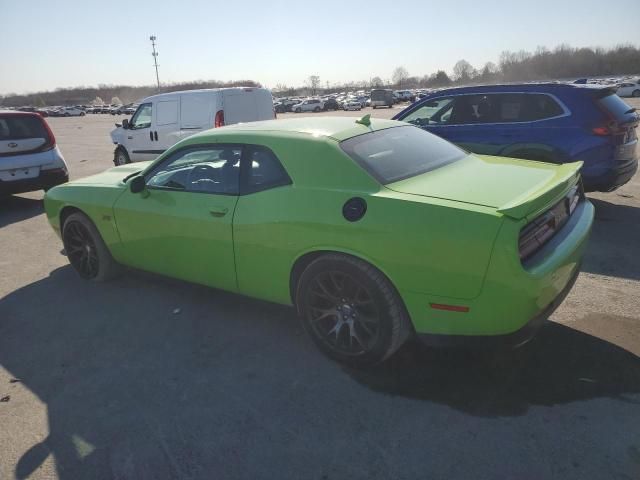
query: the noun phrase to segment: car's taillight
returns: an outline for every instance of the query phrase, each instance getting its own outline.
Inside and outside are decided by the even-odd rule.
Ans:
[[[37,150],[41,151],[45,151],[53,149],[55,147],[56,143],[55,137],[47,122],[41,117],[40,117],[47,134],[48,139],[45,139],[45,143]]]
[[[214,128],[218,128],[224,126],[224,111],[222,110],[218,110],[215,116],[214,124]]]
[[[608,136],[612,134],[612,132],[610,128],[606,126],[601,126],[597,127],[593,127],[592,132],[594,135],[601,136]]]
[[[533,255],[545,244],[568,222],[569,218],[575,210],[578,204],[584,197],[581,181],[580,183],[573,187],[565,197],[548,210],[526,225],[521,231],[519,237],[519,254],[521,261],[525,261]]]

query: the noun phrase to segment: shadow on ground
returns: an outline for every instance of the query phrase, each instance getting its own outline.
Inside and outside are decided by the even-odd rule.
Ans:
[[[582,270],[591,273],[609,276],[640,280],[640,208],[624,205],[619,205],[593,198],[589,198],[595,207],[595,220],[587,251],[585,255]]]
[[[17,196],[0,196],[0,228],[15,223],[37,216],[44,212],[43,203],[41,199],[35,199]]]
[[[210,478],[213,471],[220,478],[358,478],[392,478],[394,474],[379,448],[391,439],[411,438],[410,446],[434,442],[442,434],[426,428],[413,430],[416,421],[438,416],[444,406],[482,417],[523,415],[531,405],[552,405],[599,397],[613,397],[632,403],[629,394],[640,392],[640,358],[608,342],[559,325],[549,325],[534,343],[514,354],[483,355],[427,350],[414,343],[401,350],[387,365],[365,371],[346,370],[321,356],[300,328],[291,309],[145,274],[129,273],[114,282],[98,285],[80,281],[69,266],[0,300],[0,364],[47,405],[50,435],[24,452],[14,471],[18,478],[28,478],[49,455],[54,455],[60,479],[90,478]],[[392,463],[407,474],[420,466],[409,462],[417,453],[409,446],[398,451]],[[342,463],[336,461],[355,438],[359,444]],[[0,403],[0,411],[10,412],[12,402]],[[498,435],[493,446],[499,452],[501,439]],[[0,395],[12,386],[0,385]],[[456,445],[464,452],[471,445]]]

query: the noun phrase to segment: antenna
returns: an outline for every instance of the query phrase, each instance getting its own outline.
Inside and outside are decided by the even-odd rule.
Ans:
[[[158,66],[157,59],[158,53],[156,50],[156,46],[155,42],[157,38],[155,35],[151,35],[149,38],[152,44],[152,47],[153,51],[152,55],[154,58],[154,63],[156,74],[157,84],[157,88],[159,91],[160,87],[159,77],[158,70]]]

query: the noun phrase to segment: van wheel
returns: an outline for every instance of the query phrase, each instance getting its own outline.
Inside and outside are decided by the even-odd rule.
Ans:
[[[297,285],[295,303],[305,329],[319,348],[333,359],[358,366],[372,365],[383,361],[393,354],[409,337],[413,331],[410,319],[402,300],[389,280],[373,266],[357,258],[340,254],[325,254],[310,263],[303,272]]]
[[[130,159],[127,152],[125,148],[120,146],[121,147],[117,147],[114,153],[114,164],[117,166],[123,165],[131,163]]]
[[[300,113],[301,111],[301,109],[300,108],[296,108],[295,111],[295,113]]]
[[[640,97],[640,90],[635,90],[632,92],[632,96],[635,97]]]

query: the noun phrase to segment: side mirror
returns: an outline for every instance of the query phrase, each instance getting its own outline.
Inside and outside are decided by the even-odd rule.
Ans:
[[[129,125],[129,120],[125,118],[125,119],[122,120],[122,128],[124,129],[128,129]]]
[[[131,181],[130,186],[130,191],[133,193],[139,193],[144,191],[146,187],[146,184],[144,176],[140,175],[138,176],[137,176]]]

